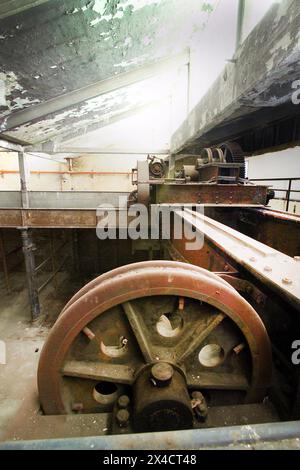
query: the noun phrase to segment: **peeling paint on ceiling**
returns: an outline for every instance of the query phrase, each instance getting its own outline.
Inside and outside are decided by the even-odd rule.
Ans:
[[[5,116],[9,115],[12,111],[17,110],[23,109],[27,105],[36,104],[41,101],[37,99],[31,99],[28,95],[28,91],[23,88],[14,72],[11,71],[6,73],[0,72],[0,81],[2,84],[2,89],[4,95],[0,101],[0,107],[1,115]]]
[[[5,83],[6,104],[0,107],[0,119],[19,110],[83,87],[182,51],[184,47],[198,44],[199,36],[209,17],[208,5],[217,5],[217,0],[204,1],[200,0],[89,0],[52,0],[38,7],[0,21],[0,80]],[[91,124],[143,103],[132,98],[130,90],[92,100],[54,115],[45,117],[43,121],[36,123],[29,123],[5,134],[30,143],[43,141],[69,129],[77,128]],[[160,90],[159,84],[154,90]]]
[[[113,117],[118,115],[122,115],[127,111],[132,110],[165,98],[170,94],[174,77],[166,74],[163,76],[155,77],[115,91],[84,102],[80,106],[74,107],[43,120],[36,123],[30,123],[5,133],[8,136],[26,142],[42,142],[55,137],[60,134],[69,133],[73,133],[80,128],[98,123],[99,127],[103,125]],[[66,128],[66,121],[68,124]]]

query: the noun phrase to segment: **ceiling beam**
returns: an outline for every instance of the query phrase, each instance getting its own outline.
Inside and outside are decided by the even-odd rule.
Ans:
[[[0,148],[4,149],[5,151],[22,152],[24,151],[24,149],[21,145],[15,144],[11,142],[1,139],[0,140]]]
[[[170,68],[174,68],[188,64],[190,60],[189,48],[170,58],[161,60],[115,76],[111,78],[94,83],[85,87],[65,94],[41,104],[31,106],[21,111],[17,112],[5,117],[0,123],[2,132],[18,127],[30,122],[41,120],[50,114],[54,114],[76,105],[104,94],[109,93],[145,80],[169,70]]]
[[[0,3],[0,19],[15,15],[21,12],[32,8],[40,5],[50,0],[2,0]]]
[[[136,115],[161,102],[161,99],[156,99],[142,105],[138,106],[134,108],[127,109],[126,111],[113,115],[107,119],[103,119],[102,121],[87,125],[81,127],[79,126],[75,128],[70,131],[59,134],[58,133],[55,137],[43,142],[37,142],[36,144],[27,146],[25,150],[36,151],[47,151],[51,148],[56,150],[54,151],[59,151],[60,147],[67,143],[69,141],[96,131],[116,123],[120,121],[131,117]],[[163,100],[170,99],[170,96],[166,96]]]

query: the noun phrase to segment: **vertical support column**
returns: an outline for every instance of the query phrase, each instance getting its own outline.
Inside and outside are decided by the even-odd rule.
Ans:
[[[38,291],[36,280],[35,260],[34,253],[35,247],[32,241],[32,234],[29,228],[23,227],[21,229],[21,234],[23,249],[26,273],[27,282],[30,305],[32,321],[36,320],[40,313],[40,307]],[[22,209],[29,209],[28,180],[27,155],[23,152],[19,152],[18,154],[20,178],[22,201]]]
[[[33,321],[37,319],[40,313],[40,306],[38,293],[38,289],[36,283],[35,259],[34,254],[35,247],[32,241],[32,234],[29,228],[21,228],[21,233],[25,263],[27,281],[31,312],[31,316]]]
[[[244,26],[245,14],[246,0],[239,0],[238,7],[237,23],[236,38],[236,51],[238,48],[243,40],[243,34]]]
[[[28,176],[27,159],[26,154],[23,152],[19,152],[18,155],[19,164],[20,180],[22,199],[22,207],[25,208],[29,208],[28,184]]]
[[[290,203],[291,191],[292,183],[292,179],[289,180],[288,189],[286,195],[286,212],[290,211],[289,210]]]

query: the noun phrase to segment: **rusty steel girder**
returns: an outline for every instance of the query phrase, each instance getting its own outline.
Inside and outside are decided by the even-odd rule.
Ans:
[[[149,371],[154,364],[170,364],[176,373],[177,380],[190,394],[192,390],[209,391],[212,396],[223,397],[228,393],[233,394],[235,400],[243,402],[256,402],[262,400],[270,382],[271,366],[271,351],[269,339],[263,323],[252,307],[225,281],[214,274],[196,266],[168,261],[154,261],[123,266],[99,277],[80,290],[67,304],[51,331],[42,351],[38,372],[38,385],[41,404],[45,414],[85,413],[106,411],[113,408],[120,395],[131,395],[136,403],[136,394],[140,395],[141,383],[147,383]],[[159,423],[165,414],[170,415],[159,398],[163,393],[168,395],[168,403],[177,402],[176,393],[153,388],[153,402],[148,410],[151,422],[157,422],[151,414],[153,408]],[[171,414],[176,422],[189,415],[187,402],[182,407],[182,415]],[[141,407],[151,405],[141,397],[139,404],[139,417]],[[212,355],[208,354],[208,350],[214,350]]]
[[[225,204],[229,206],[237,204],[250,206],[253,205],[265,205],[267,200],[268,190],[268,186],[241,185],[227,184],[207,184],[191,183],[187,184],[169,183],[154,185],[155,194],[154,199],[156,204],[161,204],[165,203],[172,204],[184,204],[188,203],[220,205]]]

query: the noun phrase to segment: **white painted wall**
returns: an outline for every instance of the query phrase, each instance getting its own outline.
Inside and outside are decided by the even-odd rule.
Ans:
[[[70,175],[66,173],[51,174],[43,172],[60,172],[68,170],[68,164],[35,157],[31,155],[28,156],[28,165],[29,171],[42,172],[37,174],[30,173],[28,185],[28,189],[32,191],[58,191],[63,190],[86,191],[110,191],[131,192],[134,188],[131,183],[131,172],[132,168],[136,167],[137,160],[142,160],[148,157],[145,153],[138,155],[91,155],[81,156],[73,159],[73,170],[75,174]],[[4,153],[0,152],[0,191],[20,190],[20,181],[18,173],[6,173],[6,171],[18,172],[18,156],[14,153]],[[76,172],[88,172],[88,171],[104,173],[101,175],[90,175],[76,174]]]
[[[137,160],[144,160],[148,155],[88,155],[76,158],[73,161],[73,171],[99,171],[105,173],[109,173],[113,172],[116,174],[94,175],[90,176],[82,175],[72,175],[71,178],[73,190],[92,191],[107,191],[130,192],[136,189],[131,183],[131,174],[121,175],[117,173],[131,173],[132,168],[136,167]]]
[[[12,174],[2,173],[1,171],[18,171],[18,158],[17,154],[10,152],[0,152],[0,187],[0,191],[15,190],[20,190],[20,180],[18,174]]]
[[[276,152],[260,155],[248,158],[248,175],[249,179],[266,178],[300,178],[300,146]],[[262,184],[268,184],[279,189],[288,189],[288,182],[274,181]],[[274,209],[285,210],[285,203],[282,201],[271,201],[270,205]],[[291,202],[289,212],[300,214],[300,202],[298,203]],[[292,189],[300,190],[300,180],[293,183]],[[291,198],[300,200],[300,193],[292,193]],[[281,192],[277,192],[276,197],[285,197],[285,193]]]
[[[20,178],[18,173],[5,173],[6,171],[19,171],[18,160],[18,154],[11,152],[0,152],[0,189],[1,191],[20,190]],[[41,173],[39,174],[30,174],[28,189],[34,191],[42,191],[46,188],[49,190],[62,190],[61,181],[61,175],[57,174],[45,174]],[[31,155],[27,157],[29,171],[60,171],[68,167],[64,164],[36,157]],[[1,173],[1,170],[5,172]]]

